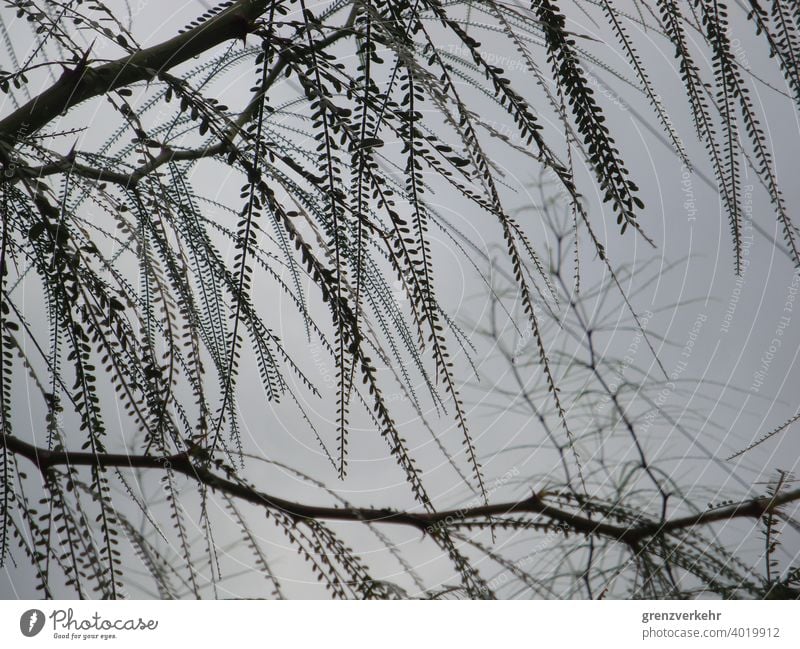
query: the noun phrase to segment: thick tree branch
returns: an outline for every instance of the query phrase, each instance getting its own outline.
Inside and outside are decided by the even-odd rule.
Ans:
[[[183,55],[188,47],[183,38],[188,34],[209,29],[211,23],[215,23],[215,33],[210,37],[204,32],[203,48],[193,56],[233,37],[242,36],[252,30],[252,21],[266,9],[267,2],[240,2],[213,19],[167,42],[97,68],[86,68],[82,74],[66,73],[50,88],[0,122],[0,140],[14,142],[47,124],[50,120],[81,101],[153,76],[189,58]],[[145,177],[165,164],[180,161],[193,161],[224,154],[231,149],[237,136],[245,133],[243,127],[252,119],[260,98],[279,78],[290,61],[312,51],[321,51],[352,33],[356,12],[354,6],[344,24],[311,46],[299,47],[288,40],[268,74],[262,89],[254,95],[235,121],[230,123],[223,138],[209,146],[178,151],[165,146],[157,156],[127,174],[77,163],[72,158],[65,156],[58,160],[37,167],[18,164],[6,171],[6,178],[39,177],[68,172],[98,181],[109,181],[126,188],[134,186]],[[136,57],[141,57],[145,60],[155,60],[160,53],[166,63],[157,68],[144,68],[147,73],[139,76],[122,73],[125,69],[142,65]],[[52,112],[57,97],[64,93],[62,87],[66,84],[76,86],[73,92],[62,97],[63,107]],[[114,78],[113,84],[92,86],[80,80],[84,78]],[[262,5],[261,12],[250,6],[246,13],[235,13],[237,5]],[[240,32],[228,35],[232,25],[239,25]],[[297,172],[301,167],[290,160],[285,159]],[[117,74],[113,74],[109,66],[121,68]],[[230,11],[235,14],[219,23]],[[241,31],[241,26],[246,20],[248,29]],[[77,84],[83,94],[77,94]],[[70,81],[72,75],[80,78]],[[172,54],[166,53],[175,48]]]
[[[227,40],[245,37],[253,28],[253,23],[267,9],[270,0],[238,0],[232,6],[197,26],[162,43],[96,67],[80,67],[65,71],[53,85],[0,121],[0,138],[12,143],[36,131],[72,107],[88,99],[131,84],[153,78],[159,72],[176,66]]]
[[[12,452],[28,459],[45,475],[54,466],[86,466],[174,470],[210,487],[253,504],[280,511],[298,519],[315,519],[396,524],[415,527],[424,532],[433,532],[452,523],[468,520],[484,520],[487,527],[491,525],[493,518],[511,514],[536,514],[567,526],[574,531],[588,535],[596,535],[627,544],[634,548],[651,537],[667,533],[674,533],[737,518],[758,518],[767,513],[774,512],[782,505],[800,500],[800,488],[768,497],[756,498],[698,514],[671,519],[663,522],[627,527],[600,522],[550,505],[536,494],[524,500],[429,513],[398,511],[385,508],[333,507],[307,505],[267,494],[241,482],[219,476],[185,452],[161,457],[156,456],[64,451],[51,451],[31,444],[11,435],[2,435],[0,444]]]

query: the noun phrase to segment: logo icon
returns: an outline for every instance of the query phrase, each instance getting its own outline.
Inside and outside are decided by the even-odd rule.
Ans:
[[[35,609],[31,609],[24,612],[20,618],[20,629],[23,635],[27,637],[32,637],[37,635],[42,629],[45,623],[45,615],[41,610]]]

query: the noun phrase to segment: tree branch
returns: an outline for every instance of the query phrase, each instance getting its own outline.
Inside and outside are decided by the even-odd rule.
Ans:
[[[53,85],[0,121],[0,138],[12,143],[36,131],[72,107],[88,99],[136,82],[151,79],[159,72],[176,66],[227,40],[245,37],[253,27],[253,23],[267,8],[270,0],[238,0],[230,7],[201,24],[162,43],[96,67],[85,67],[80,62],[74,70],[66,70]]]
[[[767,513],[774,513],[780,506],[800,500],[800,488],[770,497],[755,498],[710,511],[660,522],[627,527],[600,522],[547,504],[540,496],[535,495],[523,500],[428,513],[420,513],[379,508],[314,506],[295,502],[268,494],[246,484],[220,476],[196,461],[186,452],[160,457],[155,456],[65,451],[51,451],[31,444],[11,435],[2,435],[0,444],[12,452],[28,459],[45,475],[54,466],[85,466],[174,470],[214,489],[268,509],[278,510],[297,519],[317,519],[394,524],[412,526],[426,533],[432,533],[453,523],[473,519],[479,524],[491,525],[494,517],[523,513],[539,515],[567,526],[574,531],[588,535],[596,535],[627,544],[633,548],[649,538],[667,533],[674,533],[737,518],[759,518]]]
[[[241,1],[209,21],[162,44],[96,68],[85,68],[80,75],[77,70],[66,73],[50,88],[0,122],[0,140],[14,142],[42,127],[58,115],[81,101],[153,76],[230,38],[244,36],[252,27],[252,21],[266,10],[266,1],[256,3]],[[261,97],[277,80],[291,60],[312,51],[320,51],[352,33],[356,12],[355,4],[344,24],[311,46],[301,47],[287,42],[268,74],[262,89],[253,96],[245,108],[226,130],[224,138],[212,145],[200,148],[177,151],[165,146],[157,156],[127,174],[80,164],[65,156],[58,160],[37,167],[18,164],[6,171],[6,178],[10,180],[23,177],[41,177],[68,171],[96,181],[109,181],[126,188],[133,187],[147,175],[169,162],[198,160],[223,154],[230,150],[237,135],[244,133],[243,128],[252,118]],[[185,56],[188,46],[184,41],[187,35],[196,32],[197,37],[205,35],[204,45],[200,51]],[[123,76],[123,71],[142,65],[139,58],[146,61],[155,60],[160,56],[164,63],[160,68],[144,67],[138,76],[131,71]],[[113,78],[113,84],[93,86],[83,81],[84,77],[92,79]],[[234,13],[238,6],[257,4],[263,8],[259,11],[251,7],[243,13]],[[291,160],[283,159],[298,172],[302,168]],[[210,36],[201,31],[213,28],[215,33]],[[60,109],[56,106],[58,96],[64,102]],[[239,33],[229,33],[238,25]],[[66,92],[71,83],[74,87],[72,92]],[[242,31],[245,21],[248,29]]]

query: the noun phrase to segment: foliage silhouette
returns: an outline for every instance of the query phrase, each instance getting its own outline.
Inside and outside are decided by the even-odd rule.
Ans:
[[[8,61],[0,76],[6,99],[0,129],[2,224],[0,338],[0,561],[27,556],[43,595],[117,598],[136,586],[159,597],[222,595],[216,507],[223,507],[275,598],[285,591],[251,517],[254,509],[265,515],[333,597],[496,596],[475,557],[501,567],[528,593],[561,597],[564,573],[586,585],[572,595],[688,596],[701,588],[725,597],[793,595],[798,570],[780,579],[774,569],[777,528],[790,517],[783,508],[800,497],[789,476],[779,474],[761,498],[667,515],[668,501],[682,490],[647,461],[638,430],[605,372],[612,362],[591,348],[592,325],[581,317],[581,302],[614,293],[650,351],[652,335],[627,297],[582,195],[590,186],[574,172],[578,159],[586,163],[623,236],[653,241],[642,222],[644,203],[587,73],[587,63],[632,83],[644,94],[678,161],[695,167],[675,127],[630,33],[647,28],[673,47],[697,135],[706,150],[730,224],[734,271],[741,272],[743,158],[770,197],[793,263],[799,263],[798,230],[789,215],[746,70],[733,54],[726,5],[718,0],[636,2],[582,2],[607,21],[631,70],[622,73],[590,52],[591,38],[574,31],[558,2],[535,0],[528,6],[490,0],[474,3],[433,0],[337,0],[312,7],[304,0],[238,0],[217,5],[168,40],[144,48],[126,17],[96,0],[8,0],[2,27]],[[434,228],[467,258],[475,248],[439,208],[450,196],[497,224],[512,297],[522,306],[521,326],[536,350],[523,364],[507,357],[515,373],[532,373],[545,388],[525,405],[558,453],[563,474],[534,495],[498,503],[481,461],[482,454],[462,394],[462,367],[472,344],[436,295],[441,270],[432,245]],[[292,402],[339,480],[348,476],[354,416],[367,420],[399,467],[413,499],[401,508],[359,506],[299,468],[281,467],[326,496],[331,506],[304,504],[266,492],[255,481],[261,463],[241,428],[239,400],[252,362],[269,403]],[[463,446],[458,454],[434,440],[476,501],[458,511],[437,505],[387,391],[394,381],[423,424],[420,391],[453,420]],[[538,252],[529,225],[507,208],[497,145],[522,153],[550,179],[569,216],[548,226],[560,241],[556,251]],[[800,8],[777,0],[767,9],[752,1],[747,19],[800,105]],[[638,453],[627,482],[603,493],[594,483],[609,465],[581,452],[584,436],[602,435],[612,421],[621,421]],[[262,303],[265,285],[298,315],[306,336],[335,366],[332,396],[307,371],[308,359],[277,336],[275,314]],[[502,535],[521,529],[556,534],[559,574],[546,580],[502,554]],[[379,578],[331,521],[361,522],[410,574],[416,592]],[[706,529],[712,522],[742,517],[764,520],[766,574],[757,573]],[[433,586],[382,530],[388,524],[408,526],[448,558],[456,585]],[[570,272],[580,284],[578,242],[583,235],[592,245],[608,281],[572,294]],[[573,351],[554,351],[547,338],[567,317],[588,345],[589,361],[575,365]],[[221,202],[194,179],[222,176],[240,188],[237,204]],[[336,400],[333,430],[315,427],[307,399],[329,396]],[[522,74],[505,71],[475,37],[479,33],[520,58]],[[35,390],[42,413],[27,430],[19,413],[23,390]],[[142,470],[159,477],[163,502],[149,503],[139,485]],[[233,109],[217,98],[248,79],[247,102]],[[126,576],[123,558],[135,553],[146,577]],[[17,56],[19,23],[30,27],[25,57]],[[642,471],[659,501],[654,514],[649,490],[634,488]],[[100,110],[88,129],[70,117]],[[498,130],[489,113],[513,128],[513,138]],[[594,429],[574,426],[586,407]],[[597,416],[597,399],[606,399],[609,421]],[[552,112],[558,129],[547,127],[541,106]],[[704,53],[712,59],[710,74],[697,62]],[[33,462],[39,474],[28,477],[22,460]],[[608,558],[617,544],[626,558]]]

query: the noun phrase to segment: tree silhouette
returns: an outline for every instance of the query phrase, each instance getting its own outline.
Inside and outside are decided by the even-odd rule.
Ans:
[[[116,598],[140,591],[162,597],[225,595],[221,564],[229,549],[217,539],[233,530],[250,555],[248,568],[271,584],[264,596],[284,596],[274,557],[296,553],[334,597],[497,596],[491,566],[530,595],[560,596],[576,583],[572,596],[685,597],[704,589],[725,597],[794,596],[798,569],[776,570],[777,534],[800,495],[789,474],[778,473],[758,499],[671,507],[684,490],[649,463],[621,388],[608,382],[615,362],[592,347],[593,326],[580,305],[613,294],[666,382],[672,381],[655,351],[653,334],[623,289],[624,268],[608,259],[600,218],[590,215],[584,193],[595,190],[614,215],[621,236],[655,244],[642,222],[644,202],[611,128],[588,65],[631,83],[652,107],[652,121],[686,167],[710,165],[730,227],[733,272],[742,273],[743,173],[752,173],[768,194],[791,260],[800,262],[798,234],[779,186],[773,156],[750,85],[753,74],[735,55],[726,4],[715,0],[580,3],[611,29],[627,71],[600,59],[557,2],[441,2],[437,0],[336,0],[312,6],[304,0],[239,0],[216,5],[166,41],[141,46],[129,16],[96,0],[12,0],[1,24],[6,53],[0,84],[6,95],[0,127],[2,213],[0,343],[0,560],[30,564],[42,595]],[[557,454],[560,470],[537,477],[538,488],[522,499],[497,499],[515,475],[490,482],[463,394],[472,341],[438,296],[445,272],[435,252],[434,233],[477,268],[482,262],[473,243],[440,207],[450,201],[493,226],[503,245],[497,267],[505,285],[485,287],[494,305],[487,336],[498,341],[497,319],[518,323],[527,353],[505,353],[530,417]],[[777,0],[768,7],[751,0],[745,20],[800,106],[800,8]],[[411,425],[427,429],[422,398],[453,421],[462,448],[449,450],[431,428],[432,440],[471,501],[460,510],[441,507],[425,476],[429,458],[411,442],[397,402],[416,413]],[[408,499],[364,507],[328,484],[352,475],[351,447],[368,443],[377,436],[402,473]],[[265,454],[241,424],[243,392],[249,408],[287,414],[314,439],[327,468],[285,466]],[[499,155],[511,150],[543,173],[556,202],[542,201],[542,219],[559,244],[544,252],[533,235],[533,220],[510,211]],[[685,94],[667,107],[633,36],[646,29],[672,48]],[[759,520],[765,539],[763,575],[712,534],[712,523],[740,518]],[[581,449],[621,424],[637,451],[627,483],[611,484],[603,477],[612,461]],[[548,577],[504,554],[503,536],[523,531],[555,539],[541,554],[558,554],[558,570]],[[445,581],[421,573],[391,531],[401,527],[449,561]],[[415,588],[374,577],[375,566],[344,541],[355,522],[354,543],[379,541]],[[262,476],[273,470],[313,487],[314,501],[278,495]],[[587,243],[605,279],[596,286],[582,278],[580,241]],[[669,115],[684,100],[697,132],[679,135]],[[286,310],[306,343],[288,343],[277,334]],[[568,326],[588,357],[576,364],[576,348],[551,343]],[[690,135],[704,146],[708,160],[692,160],[681,138]],[[316,362],[334,365],[327,387],[308,371]],[[643,374],[633,399],[646,404],[653,381]],[[308,404],[319,401],[336,414],[321,423]],[[263,542],[263,515],[285,545]],[[266,400],[251,404],[256,377]],[[225,195],[220,185],[239,188],[238,197]],[[156,498],[142,485],[159,480]],[[271,436],[296,434],[275,426]]]

